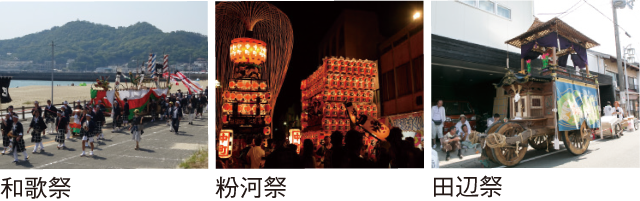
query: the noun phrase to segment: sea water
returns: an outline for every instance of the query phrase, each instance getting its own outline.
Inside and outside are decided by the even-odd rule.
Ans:
[[[16,88],[28,86],[51,86],[51,81],[37,80],[11,80],[10,84],[10,88]],[[86,83],[88,85],[93,84],[86,81],[54,81],[53,83],[55,87],[56,86],[60,85],[61,86],[71,86],[71,84],[74,84],[74,86],[78,86],[82,83]]]

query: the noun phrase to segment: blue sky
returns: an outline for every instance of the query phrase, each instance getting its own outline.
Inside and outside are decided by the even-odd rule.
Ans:
[[[115,27],[122,26],[128,26],[140,21],[146,21],[155,26],[164,32],[169,32],[179,30],[194,32],[207,35],[208,3],[204,1],[196,2],[190,2],[184,1],[182,2],[0,2],[0,40],[9,39],[18,37],[37,32],[57,26],[61,26],[70,21],[83,20]]]

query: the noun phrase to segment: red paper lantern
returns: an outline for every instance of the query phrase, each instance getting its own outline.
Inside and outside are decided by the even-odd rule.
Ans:
[[[253,82],[252,86],[252,90],[254,90],[254,91],[258,90],[260,85],[259,84],[258,82]]]
[[[237,86],[236,82],[234,81],[230,81],[229,84],[230,89],[235,89]]]
[[[265,123],[270,124],[272,119],[271,118],[268,114],[265,118]]]
[[[253,64],[258,65],[262,64],[266,59],[266,43],[262,41],[250,38],[236,38],[231,41],[230,54],[231,60],[235,63],[249,63]]]

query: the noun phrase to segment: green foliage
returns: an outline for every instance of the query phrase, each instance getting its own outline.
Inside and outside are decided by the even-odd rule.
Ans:
[[[207,58],[208,52],[208,37],[201,34],[183,31],[176,31],[168,33],[164,33],[154,26],[146,22],[140,22],[127,27],[114,27],[83,21],[71,21],[60,27],[56,26],[51,29],[8,40],[0,40],[0,59],[10,59],[5,53],[12,53],[11,58],[15,57],[22,61],[32,60],[35,64],[51,60],[51,41],[55,42],[55,59],[57,64],[65,64],[68,59],[76,59],[69,70],[93,70],[97,67],[105,67],[109,65],[117,65],[130,62],[129,67],[137,65],[131,60],[137,60],[139,64],[147,60],[151,50],[156,54],[156,61],[162,61],[162,52],[166,49],[165,53],[170,55],[170,64],[188,62],[190,53],[192,56],[192,62],[196,58]]]
[[[198,149],[195,153],[184,161],[179,165],[180,168],[189,169],[207,169],[208,167],[208,147],[203,147]]]

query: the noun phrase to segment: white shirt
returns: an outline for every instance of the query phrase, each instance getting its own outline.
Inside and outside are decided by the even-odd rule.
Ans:
[[[457,122],[455,126],[457,131],[459,131],[460,138],[461,136],[461,139],[463,135],[461,134],[460,133],[462,133],[462,122],[460,121],[458,122]],[[469,121],[465,121],[465,125],[467,126],[467,131],[468,131],[464,136],[468,135],[472,129],[469,123]]]
[[[14,132],[15,131],[17,126],[17,124],[14,124],[13,127]],[[24,134],[22,133],[17,134],[20,136],[21,136]]]
[[[442,107],[439,107],[436,105],[432,107],[432,110],[431,114],[432,120],[440,120],[445,121],[446,119],[445,109],[442,105]]]
[[[259,146],[255,146],[251,148],[248,153],[247,156],[249,156],[251,161],[251,167],[252,169],[256,169],[260,168],[262,162],[262,158],[265,157],[265,151]]]
[[[613,116],[614,111],[612,107],[609,105],[608,105],[604,107],[604,116]]]
[[[431,163],[431,168],[439,168],[439,164],[438,153],[436,150],[432,149],[430,150],[432,150]]]
[[[173,111],[173,118],[176,119],[178,118],[178,111],[179,111],[177,107],[174,106]]]
[[[621,113],[618,115],[618,117],[621,121],[622,120],[624,115],[624,111],[621,107],[618,107],[615,109],[619,112]]]

